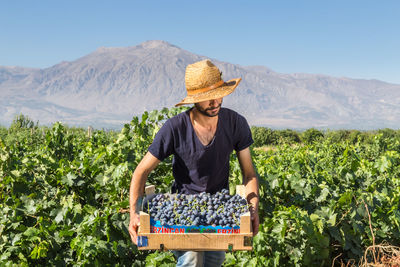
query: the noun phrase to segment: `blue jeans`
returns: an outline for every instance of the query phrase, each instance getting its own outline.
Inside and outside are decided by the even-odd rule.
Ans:
[[[225,251],[196,251],[198,252],[192,251],[172,251],[175,256],[176,256],[177,260],[177,266],[181,266],[206,267],[218,267],[222,265],[225,259]]]

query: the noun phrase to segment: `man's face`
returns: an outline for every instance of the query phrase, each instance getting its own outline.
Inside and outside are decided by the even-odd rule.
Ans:
[[[202,114],[209,117],[214,117],[218,115],[222,102],[222,98],[218,98],[218,99],[203,101],[204,102],[195,103],[195,106],[198,111]]]

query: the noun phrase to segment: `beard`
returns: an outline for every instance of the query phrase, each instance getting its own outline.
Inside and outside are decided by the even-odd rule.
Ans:
[[[220,104],[216,106],[203,109],[198,103],[196,103],[194,104],[197,110],[202,114],[208,117],[214,117],[218,115],[220,110],[220,108],[222,104],[222,101]],[[217,109],[216,113],[211,111],[215,109]]]

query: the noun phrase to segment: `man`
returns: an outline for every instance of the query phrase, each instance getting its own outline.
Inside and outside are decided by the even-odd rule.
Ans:
[[[231,152],[235,150],[242,170],[243,182],[246,187],[247,200],[251,205],[250,209],[254,235],[257,234],[259,225],[258,208],[259,197],[258,182],[252,161],[249,147],[253,142],[249,126],[244,117],[229,109],[221,108],[222,98],[233,92],[241,80],[240,78],[224,82],[220,70],[209,60],[203,60],[187,66],[185,76],[185,81],[187,92],[187,97],[175,106],[194,103],[194,107],[166,121],[157,134],[147,153],[134,171],[130,188],[130,221],[129,230],[133,242],[137,245],[137,230],[139,223],[139,214],[140,201],[148,175],[160,162],[170,155],[174,154],[173,165],[173,173],[175,180],[171,192],[181,192],[187,194],[196,194],[202,192],[207,192],[213,194],[225,188],[229,190],[229,163]],[[196,252],[190,251],[173,251],[178,259],[178,266],[220,266],[225,258],[225,252],[215,251]]]

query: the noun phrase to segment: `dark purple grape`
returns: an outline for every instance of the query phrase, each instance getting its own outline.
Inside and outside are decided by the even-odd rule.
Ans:
[[[246,200],[238,195],[230,196],[228,190],[224,189],[222,191],[212,195],[208,193],[202,193],[194,195],[187,195],[183,194],[169,195],[158,194],[154,198],[144,205],[144,209],[149,213],[152,218],[158,221],[163,225],[167,224],[171,225],[175,224],[188,226],[193,225],[197,226],[201,225],[205,226],[209,225],[232,226],[237,226],[240,222],[240,216],[248,210]]]

